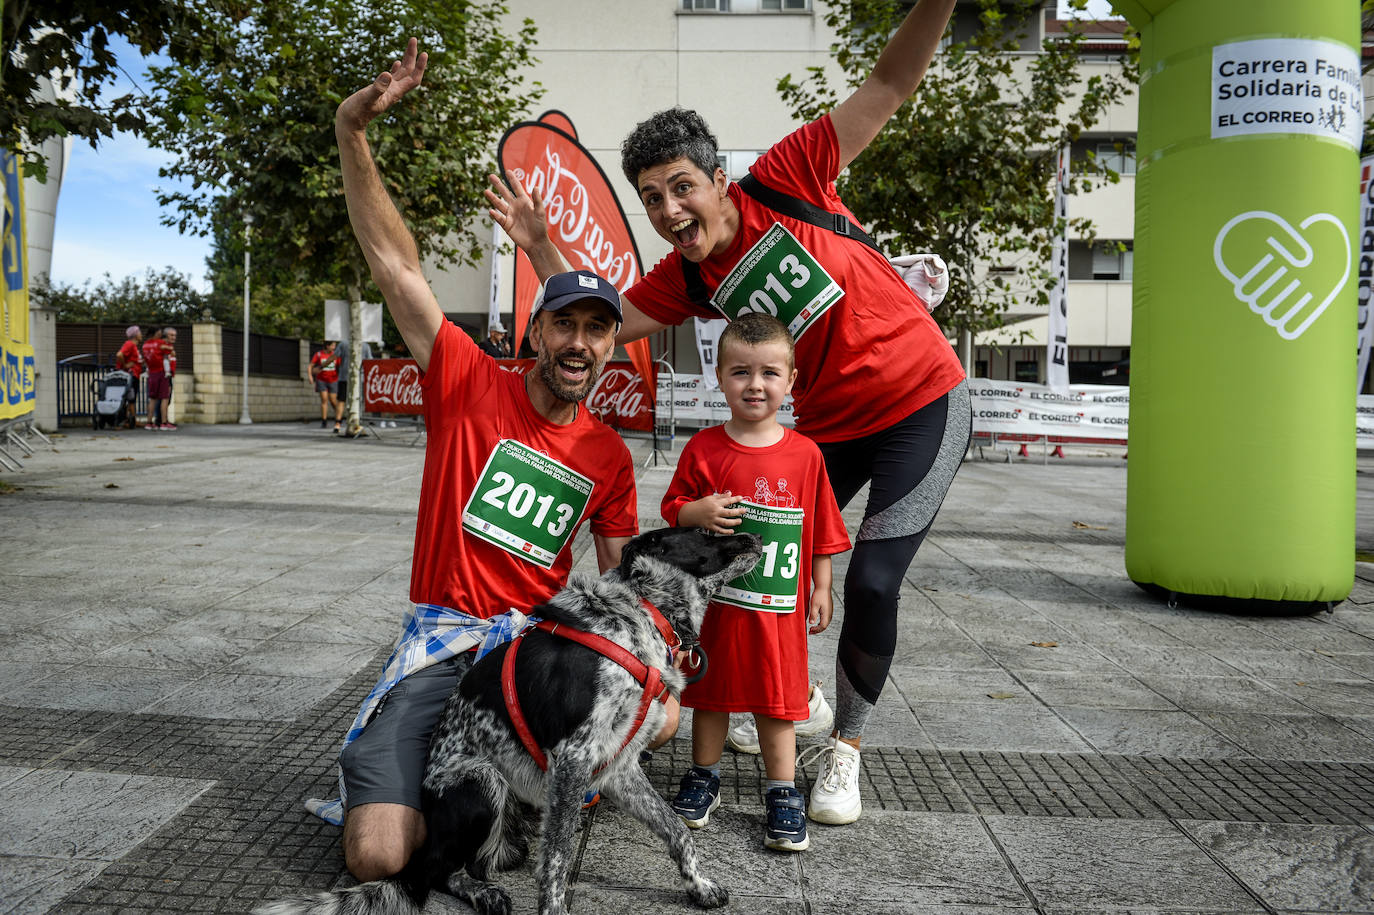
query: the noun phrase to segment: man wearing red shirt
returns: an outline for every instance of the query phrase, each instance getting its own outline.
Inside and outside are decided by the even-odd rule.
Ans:
[[[132,379],[131,388],[135,406],[130,418],[131,428],[136,418],[136,408],[139,379],[143,369],[143,360],[140,350],[140,345],[143,339],[140,326],[133,325],[126,328],[126,340],[115,354],[114,360],[115,368],[129,373]]]
[[[624,543],[638,531],[633,466],[623,441],[581,406],[610,355],[622,317],[618,293],[608,281],[584,271],[549,276],[532,319],[530,337],[537,352],[535,367],[524,376],[502,370],[445,317],[422,272],[416,244],[383,186],[365,135],[367,125],[420,83],[427,60],[411,41],[404,60],[342,103],[335,117],[344,188],[352,225],[396,325],[421,370],[427,440],[410,590],[416,610],[369,703],[388,682],[397,682],[376,714],[364,709],[340,758],[345,790],[344,849],[347,867],[362,882],[398,873],[426,835],[418,794],[431,731],[449,692],[474,659],[474,648],[510,637],[523,626],[523,611],[553,594],[565,581],[572,563],[570,544],[582,522],[589,520],[600,570],[616,566]],[[473,633],[437,652],[431,646],[458,631]],[[665,735],[676,728],[675,705]],[[326,807],[311,801],[311,809],[324,815]]]
[[[343,405],[338,396],[338,383],[340,360],[337,351],[337,341],[326,341],[324,348],[314,354],[311,359],[310,370],[316,392],[320,394],[321,410],[321,428],[326,428],[329,409],[331,405],[335,408],[336,414],[333,432],[340,433]]]

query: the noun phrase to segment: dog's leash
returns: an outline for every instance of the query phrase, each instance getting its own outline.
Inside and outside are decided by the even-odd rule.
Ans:
[[[619,665],[644,687],[634,720],[626,737],[612,759],[628,745],[645,721],[652,701],[666,702],[669,692],[658,669],[647,665],[620,645],[602,636],[569,627],[547,620],[535,623],[535,628],[576,642],[601,654]],[[535,739],[521,710],[515,683],[514,670],[515,657],[524,638],[523,634],[512,641],[503,662],[502,673],[502,690],[508,714],[514,729],[522,744],[542,771],[548,771],[547,757]],[[641,602],[668,647],[670,662],[682,648],[681,639],[664,616],[652,602],[641,597]],[[699,677],[705,673],[705,656],[694,643],[688,650],[690,657],[699,656],[702,662]]]

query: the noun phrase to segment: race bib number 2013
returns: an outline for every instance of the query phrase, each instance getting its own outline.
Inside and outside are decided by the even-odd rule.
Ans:
[[[731,320],[747,312],[760,312],[774,315],[787,327],[794,339],[800,339],[822,314],[843,296],[844,292],[795,236],[779,223],[774,223],[725,277],[712,298],[711,302]]]
[[[750,610],[788,614],[797,608],[804,513],[802,509],[758,505],[747,500],[740,503],[747,510],[736,531],[757,533],[762,539],[763,555],[752,570],[728,583],[714,596],[717,601]]]
[[[514,440],[501,440],[493,451],[463,513],[462,526],[468,532],[543,568],[551,568],[560,552],[571,537],[588,504],[594,484],[591,480],[560,463]]]

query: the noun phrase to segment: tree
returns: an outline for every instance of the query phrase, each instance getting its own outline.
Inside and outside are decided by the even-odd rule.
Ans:
[[[1053,209],[1053,188],[1059,148],[1076,139],[1128,93],[1135,78],[1134,53],[1128,57],[1120,75],[1078,75],[1080,32],[1072,28],[1064,36],[1047,38],[1031,61],[1012,54],[1042,5],[1041,0],[978,0],[978,20],[969,37],[954,41],[937,56],[920,87],[837,182],[838,192],[862,223],[894,254],[925,251],[941,254],[951,270],[950,292],[935,314],[945,328],[970,334],[1000,326],[1007,308],[1023,302],[1046,305],[1055,279],[1048,270],[1053,239],[1062,229]],[[832,52],[849,87],[856,87],[871,70],[880,51],[910,5],[890,0],[832,0],[824,21],[838,33]],[[796,116],[810,121],[834,107],[837,97],[821,67],[814,67],[801,83],[784,76],[777,88]],[[1118,175],[1091,156],[1073,161],[1070,191],[1089,189],[1094,181],[1117,181]],[[1070,220],[1071,231],[1091,239],[1091,226],[1084,220]]]
[[[46,181],[46,163],[38,148],[50,137],[74,136],[88,141],[94,149],[102,137],[110,137],[114,130],[142,132],[148,125],[141,99],[130,93],[106,100],[101,91],[113,82],[121,67],[109,44],[110,35],[120,35],[144,55],[172,47],[175,54],[186,38],[200,29],[195,12],[175,0],[129,0],[120,4],[75,0],[9,0],[0,6],[0,146],[23,153],[25,174]]]
[[[533,22],[528,18],[514,35],[502,30],[507,5],[499,0],[416,0],[384,5],[337,0],[271,0],[227,11],[211,0],[194,0],[191,4],[208,25],[204,43],[170,66],[150,68],[157,104],[150,141],[175,157],[160,174],[181,179],[190,189],[159,194],[159,202],[176,210],[165,222],[202,235],[218,226],[241,260],[244,214],[254,216],[251,253],[254,288],[260,274],[271,285],[285,287],[325,286],[356,305],[362,298],[369,272],[348,221],[333,128],[335,110],[344,97],[375,79],[414,35],[431,56],[424,86],[398,111],[375,123],[369,133],[379,168],[424,257],[457,265],[478,263],[487,234],[471,231],[486,209],[482,193],[496,139],[542,92],[524,87],[522,70],[532,62]],[[349,388],[357,392],[357,358],[350,367]],[[356,410],[350,409],[350,429],[357,430]]]
[[[169,267],[159,272],[149,269],[142,278],[131,276],[115,281],[108,273],[93,288],[90,279],[80,286],[69,284],[36,286],[30,291],[36,304],[56,310],[58,320],[69,321],[156,324],[176,324],[200,321],[211,306],[206,297],[192,286],[189,277]],[[211,310],[212,318],[224,318]]]

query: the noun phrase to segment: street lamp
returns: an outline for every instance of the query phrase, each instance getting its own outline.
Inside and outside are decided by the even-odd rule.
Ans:
[[[242,404],[239,424],[251,424],[252,420],[249,414],[248,387],[249,365],[250,331],[250,262],[251,228],[255,218],[251,213],[245,213],[243,217],[245,228],[243,308],[243,347],[242,370]]]

